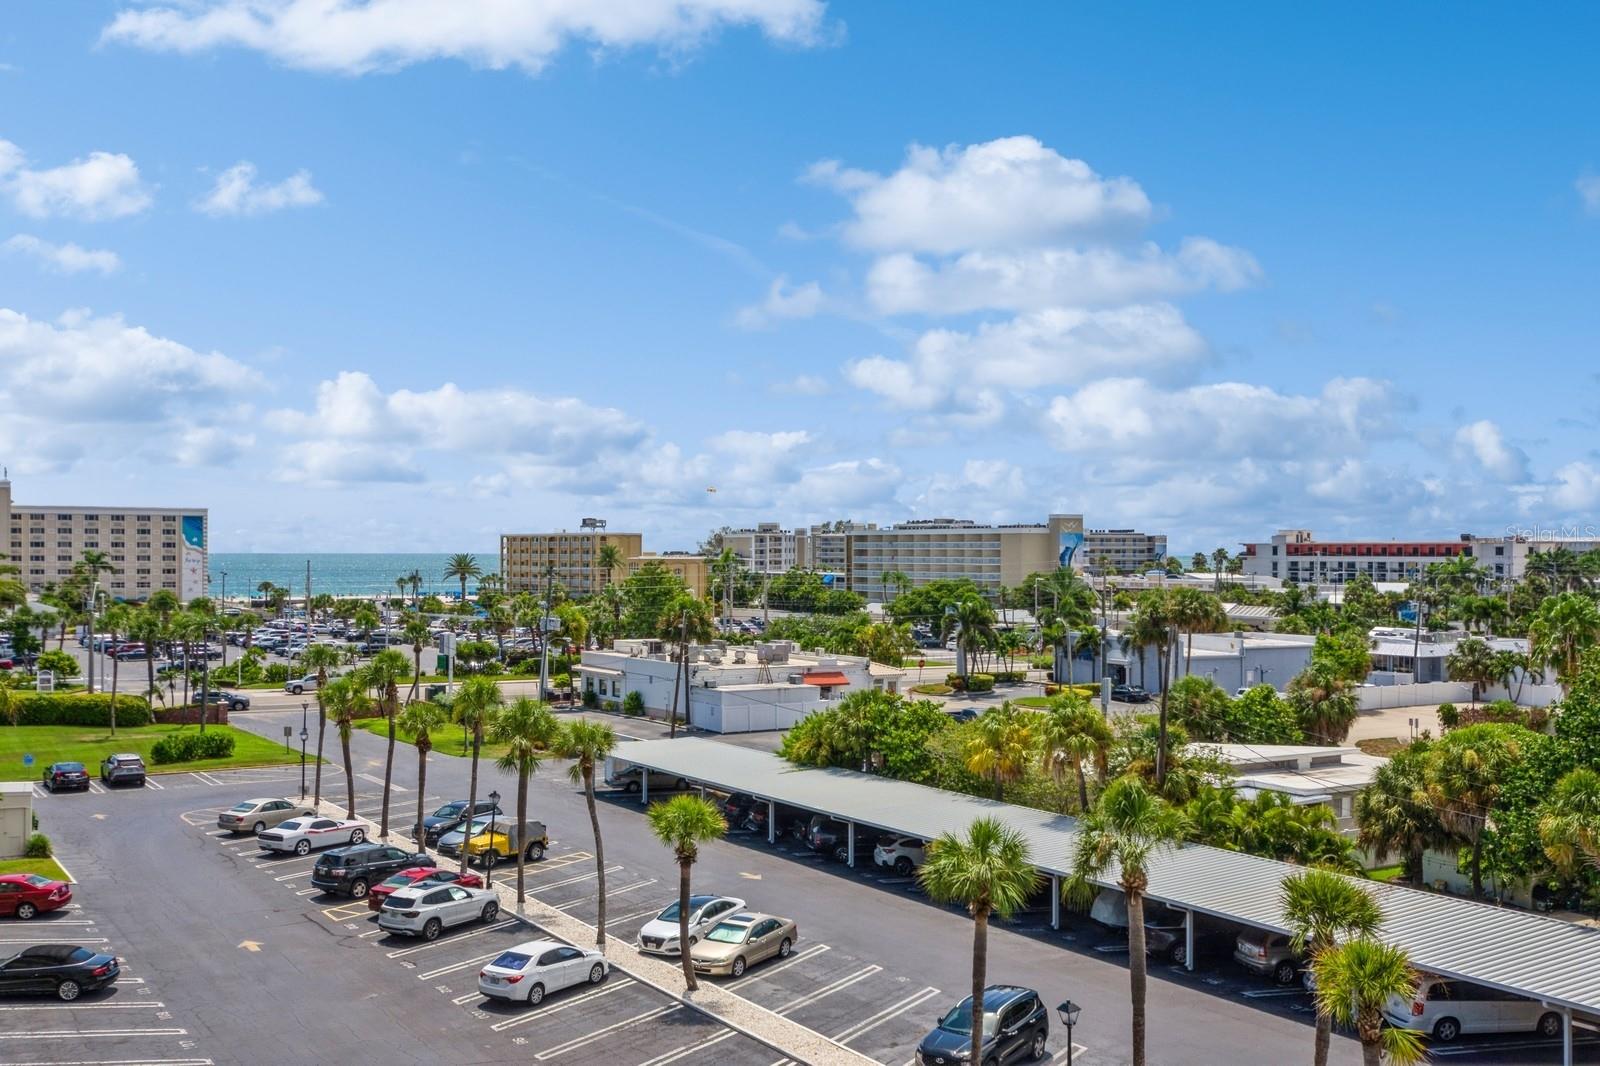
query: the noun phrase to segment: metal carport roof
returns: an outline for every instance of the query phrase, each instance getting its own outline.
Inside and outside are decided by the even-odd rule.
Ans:
[[[1046,874],[1070,876],[1076,821],[1072,817],[852,771],[795,767],[777,755],[697,737],[619,743],[613,757],[730,792],[742,792],[868,826],[931,840],[945,832],[962,833],[977,816],[994,816],[1025,836],[1037,867]],[[1416,968],[1490,986],[1588,1014],[1600,1014],[1600,931],[1544,916],[1368,880],[1362,884],[1379,900],[1385,917],[1379,935],[1406,950]],[[1284,878],[1304,868],[1278,861],[1195,844],[1159,850],[1150,861],[1148,896],[1178,907],[1283,933],[1279,887]],[[1115,888],[1114,871],[1098,882]]]

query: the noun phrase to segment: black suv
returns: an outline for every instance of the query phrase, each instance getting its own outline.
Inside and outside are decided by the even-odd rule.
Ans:
[[[441,837],[461,827],[468,819],[468,801],[463,799],[449,802],[437,809],[421,821],[427,846],[436,846]],[[474,804],[475,817],[487,816],[492,812],[499,816],[505,814],[493,801],[481,799]]]
[[[831,856],[838,861],[843,862],[848,860],[848,824],[822,815],[814,815],[806,827],[803,841],[810,850]]]
[[[983,991],[983,1015],[982,1066],[1001,1066],[1014,1062],[1045,1059],[1049,1028],[1049,1014],[1038,994],[1031,989],[1007,985],[990,985]],[[967,1062],[972,1036],[972,996],[967,996],[942,1017],[935,1028],[919,1043],[916,1061],[923,1066],[947,1066]]]
[[[1140,686],[1122,685],[1113,685],[1111,692],[1111,698],[1119,702],[1140,704],[1150,702],[1151,698],[1150,694]]]
[[[364,843],[330,850],[317,860],[310,878],[312,885],[326,893],[360,899],[366,896],[371,886],[404,869],[436,866],[432,857],[422,853],[412,853],[396,847],[373,843]]]

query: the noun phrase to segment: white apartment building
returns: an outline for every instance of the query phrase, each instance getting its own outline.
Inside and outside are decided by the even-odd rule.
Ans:
[[[852,529],[845,534],[845,563],[846,587],[872,601],[884,601],[893,595],[894,587],[886,588],[882,576],[887,572],[905,573],[914,588],[935,580],[970,578],[987,595],[997,595],[1002,585],[1018,585],[1031,573],[1054,570],[1062,566],[1083,569],[1085,537],[1081,515],[1051,515],[1044,524],[982,525],[965,519],[943,518],[910,521],[883,528]]]
[[[1167,539],[1165,535],[1144,533],[1130,529],[1091,529],[1086,532],[1083,553],[1084,568],[1090,573],[1138,574],[1165,566],[1167,555]]]
[[[1375,582],[1415,580],[1430,564],[1473,553],[1468,541],[1460,538],[1450,541],[1317,540],[1309,529],[1280,529],[1269,541],[1244,544],[1242,574],[1271,577],[1300,584],[1341,584],[1363,574]]]
[[[1209,755],[1228,765],[1233,772],[1233,784],[1241,799],[1253,799],[1259,792],[1275,792],[1288,796],[1297,805],[1322,804],[1331,810],[1338,830],[1349,835],[1355,832],[1354,804],[1356,795],[1369,785],[1378,769],[1389,761],[1385,758],[1368,755],[1353,747],[1331,747],[1304,745],[1255,745],[1203,742],[1189,744],[1189,753]]]
[[[1468,536],[1468,553],[1477,558],[1481,567],[1496,578],[1519,581],[1525,576],[1529,559],[1535,553],[1545,553],[1561,549],[1580,555],[1600,547],[1600,531],[1531,528],[1493,537]]]
[[[752,528],[736,529],[724,527],[712,536],[712,546],[718,552],[729,548],[737,554],[747,570],[759,574],[779,575],[798,566],[806,565],[808,532],[803,529],[785,529],[777,522],[763,522]]]
[[[544,533],[505,534],[501,536],[499,573],[508,591],[543,594],[551,581],[559,582],[572,597],[588,597],[607,585],[625,579],[629,560],[643,553],[642,534],[609,530],[605,519],[583,518],[579,529]],[[615,573],[606,571],[599,563],[601,549],[607,546],[617,547],[623,561]]]
[[[173,592],[182,602],[208,594],[208,511],[204,508],[157,508],[139,506],[25,505],[13,503],[10,480],[0,479],[0,530],[5,530],[5,552],[20,571],[18,578],[32,594],[68,578],[86,550],[102,551],[113,569],[99,578],[100,588],[115,599],[142,600],[161,588]]]
[[[852,532],[877,530],[877,523],[859,523],[849,520],[811,525],[806,532],[805,551],[801,565],[819,572],[845,575],[848,556],[848,537]]]

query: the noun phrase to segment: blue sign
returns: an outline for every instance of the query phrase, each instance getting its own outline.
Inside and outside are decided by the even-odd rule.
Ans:
[[[25,767],[31,767],[34,763],[34,756],[31,754],[24,754],[22,757],[22,762]]]

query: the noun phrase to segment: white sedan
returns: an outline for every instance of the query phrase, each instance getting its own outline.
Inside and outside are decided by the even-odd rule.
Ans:
[[[425,881],[413,887],[397,889],[385,899],[379,911],[378,924],[383,930],[398,934],[419,936],[430,941],[436,939],[445,928],[477,920],[492,922],[498,917],[499,905],[496,894],[492,889],[464,887],[458,884],[441,884]]]
[[[746,906],[743,899],[705,894],[696,894],[689,898],[688,936],[691,945],[697,943],[707,930],[715,925],[724,917]],[[675,902],[642,926],[635,941],[641,951],[658,954],[674,954],[679,952],[679,904]]]
[[[598,950],[572,947],[550,938],[521,943],[502,953],[479,972],[478,989],[481,994],[494,998],[524,1001],[531,1005],[538,1005],[548,993],[583,983],[597,984],[604,980],[609,971],[609,964]]]
[[[303,856],[313,849],[343,844],[360,844],[366,839],[365,823],[355,820],[334,819],[323,817],[300,817],[283,821],[275,827],[257,834],[258,845],[263,850],[294,853]]]

